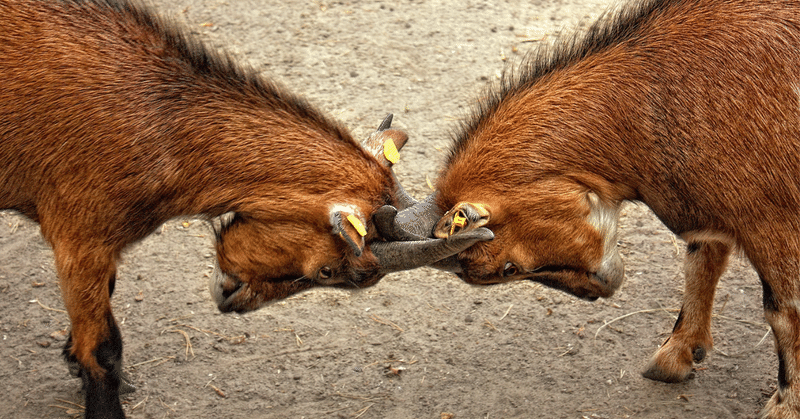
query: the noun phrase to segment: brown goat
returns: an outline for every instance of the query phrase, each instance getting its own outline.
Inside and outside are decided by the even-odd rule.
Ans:
[[[467,234],[455,240],[426,240],[416,243],[388,243],[373,229],[372,214],[388,203],[404,208],[404,201],[395,199],[396,183],[390,167],[407,138],[402,132],[389,129],[390,118],[360,147],[344,129],[301,100],[249,70],[237,66],[226,56],[213,53],[140,5],[120,0],[5,0],[0,3],[0,152],[0,208],[14,209],[40,223],[42,234],[51,245],[72,330],[64,355],[85,384],[87,418],[124,418],[119,399],[122,340],[110,306],[119,254],[128,245],[144,237],[168,219],[185,214],[202,214],[210,218],[233,212],[217,229],[218,268],[210,289],[221,311],[249,311],[273,300],[319,285],[359,288],[373,285],[386,273],[427,264],[459,252],[477,240]]]
[[[623,266],[616,247],[616,225],[622,201],[643,201],[674,232],[688,242],[684,304],[671,336],[655,355],[643,375],[668,382],[686,380],[693,367],[712,347],[710,324],[714,291],[732,250],[739,249],[748,257],[762,280],[765,315],[774,332],[779,362],[778,390],[763,411],[763,418],[800,417],[800,1],[768,0],[647,0],[627,7],[617,15],[594,24],[585,36],[564,39],[531,55],[520,69],[504,76],[500,88],[492,90],[460,132],[437,185],[437,192],[424,202],[430,207],[426,227],[412,226],[407,229],[440,237],[482,226],[495,232],[495,241],[480,243],[439,266],[456,271],[467,282],[484,285],[522,279],[537,281],[587,299],[610,297],[623,281]],[[414,208],[399,213],[396,226],[377,227],[389,234],[406,229],[402,217]]]

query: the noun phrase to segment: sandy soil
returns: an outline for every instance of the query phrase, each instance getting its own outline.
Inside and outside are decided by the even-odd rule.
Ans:
[[[426,268],[390,275],[375,287],[356,293],[331,290],[312,291],[243,316],[218,314],[205,286],[213,259],[210,230],[197,219],[174,220],[126,253],[113,302],[125,343],[125,364],[139,390],[123,399],[130,418],[629,418],[735,418],[755,416],[775,388],[777,363],[760,305],[760,286],[746,259],[734,259],[718,290],[713,327],[716,347],[689,382],[666,385],[641,378],[639,372],[672,327],[681,300],[683,247],[643,206],[628,205],[623,215],[620,243],[627,266],[627,281],[612,299],[588,303],[534,284],[521,283],[485,288],[469,287],[450,275]],[[435,178],[453,128],[482,90],[507,64],[562,30],[581,30],[609,5],[604,0],[396,1],[157,0],[155,9],[189,26],[200,37],[256,67],[344,122],[360,139],[375,128],[386,113],[395,112],[395,126],[406,130],[411,137],[396,171],[411,192],[421,198],[428,193],[426,178]],[[35,223],[9,212],[0,213],[0,381],[3,390],[1,418],[52,418],[77,416],[82,399],[79,380],[70,377],[60,355],[68,325],[50,252]]]

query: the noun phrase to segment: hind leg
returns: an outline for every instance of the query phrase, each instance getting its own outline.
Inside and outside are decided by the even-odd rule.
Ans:
[[[65,351],[67,359],[77,363],[86,394],[86,418],[120,419],[125,417],[119,400],[120,374],[122,355],[122,339],[118,328],[111,312],[110,299],[111,284],[115,273],[115,252],[102,245],[81,244],[73,245],[55,242],[54,251],[64,299],[72,326],[71,336]]]
[[[692,371],[693,363],[702,361],[713,345],[710,327],[714,293],[720,277],[724,271],[732,248],[726,243],[715,241],[713,242],[693,242],[689,244],[685,266],[685,289],[681,311],[675,324],[671,335],[654,355],[643,373],[644,377],[654,380],[669,382],[679,382],[688,379]]]
[[[800,270],[795,267],[788,267],[784,269],[774,269],[760,272],[763,290],[763,300],[766,320],[771,326],[775,339],[775,344],[779,362],[778,381],[778,389],[767,404],[762,412],[762,419],[775,419],[800,418],[800,291],[798,277]]]

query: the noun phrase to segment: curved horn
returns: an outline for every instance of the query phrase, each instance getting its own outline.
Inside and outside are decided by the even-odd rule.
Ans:
[[[391,206],[384,206],[378,209],[373,216],[374,223],[381,236],[396,243],[412,241],[418,243],[425,241],[434,241],[427,238],[433,237],[434,229],[445,214],[436,205],[438,193],[434,192],[423,201],[416,202],[411,206],[400,211]],[[456,255],[458,251],[437,260],[432,256],[433,261],[427,264],[437,269],[455,273],[461,272],[461,267]],[[489,240],[492,238],[482,238],[473,242]],[[455,239],[462,234],[454,234],[450,239]],[[489,230],[482,227],[472,231]],[[463,246],[462,250],[467,249],[470,245]],[[465,236],[463,240],[469,240],[469,236]],[[487,233],[478,233],[479,236]],[[413,244],[408,245],[413,248]]]
[[[420,203],[410,195],[407,192],[402,185],[392,169],[390,169],[395,183],[395,197],[397,200],[400,209],[403,210],[414,206]]]
[[[428,239],[413,241],[374,242],[371,246],[372,252],[378,259],[382,274],[386,274],[399,271],[413,269],[432,264],[455,255],[480,241],[486,241],[494,239],[494,234],[486,228],[482,227],[477,229],[454,235],[445,239]]]
[[[418,240],[433,237],[433,229],[444,214],[438,207],[436,203],[439,194],[435,192],[422,201],[414,201],[412,205],[398,212],[394,207],[385,206],[376,211],[374,221],[379,233],[388,240]]]
[[[430,266],[437,269],[453,273],[459,273],[463,271],[459,262],[456,255],[451,256],[431,264]]]
[[[420,235],[407,231],[395,222],[398,214],[398,209],[390,205],[386,205],[376,210],[373,216],[374,223],[380,235],[384,238],[390,241],[410,241],[423,240],[428,237]]]

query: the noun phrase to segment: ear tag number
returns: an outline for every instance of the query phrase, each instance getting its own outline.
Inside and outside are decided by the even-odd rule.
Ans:
[[[363,237],[366,236],[367,232],[365,227],[363,224],[356,216],[352,214],[347,216],[347,219],[353,226],[359,234],[359,235]]]
[[[384,142],[383,147],[383,152],[386,159],[393,164],[396,164],[399,160],[399,153],[393,140],[390,138]]]
[[[456,228],[460,229],[466,226],[467,222],[467,218],[464,216],[462,216],[462,212],[458,210],[454,215],[450,231],[450,235],[454,235]]]

